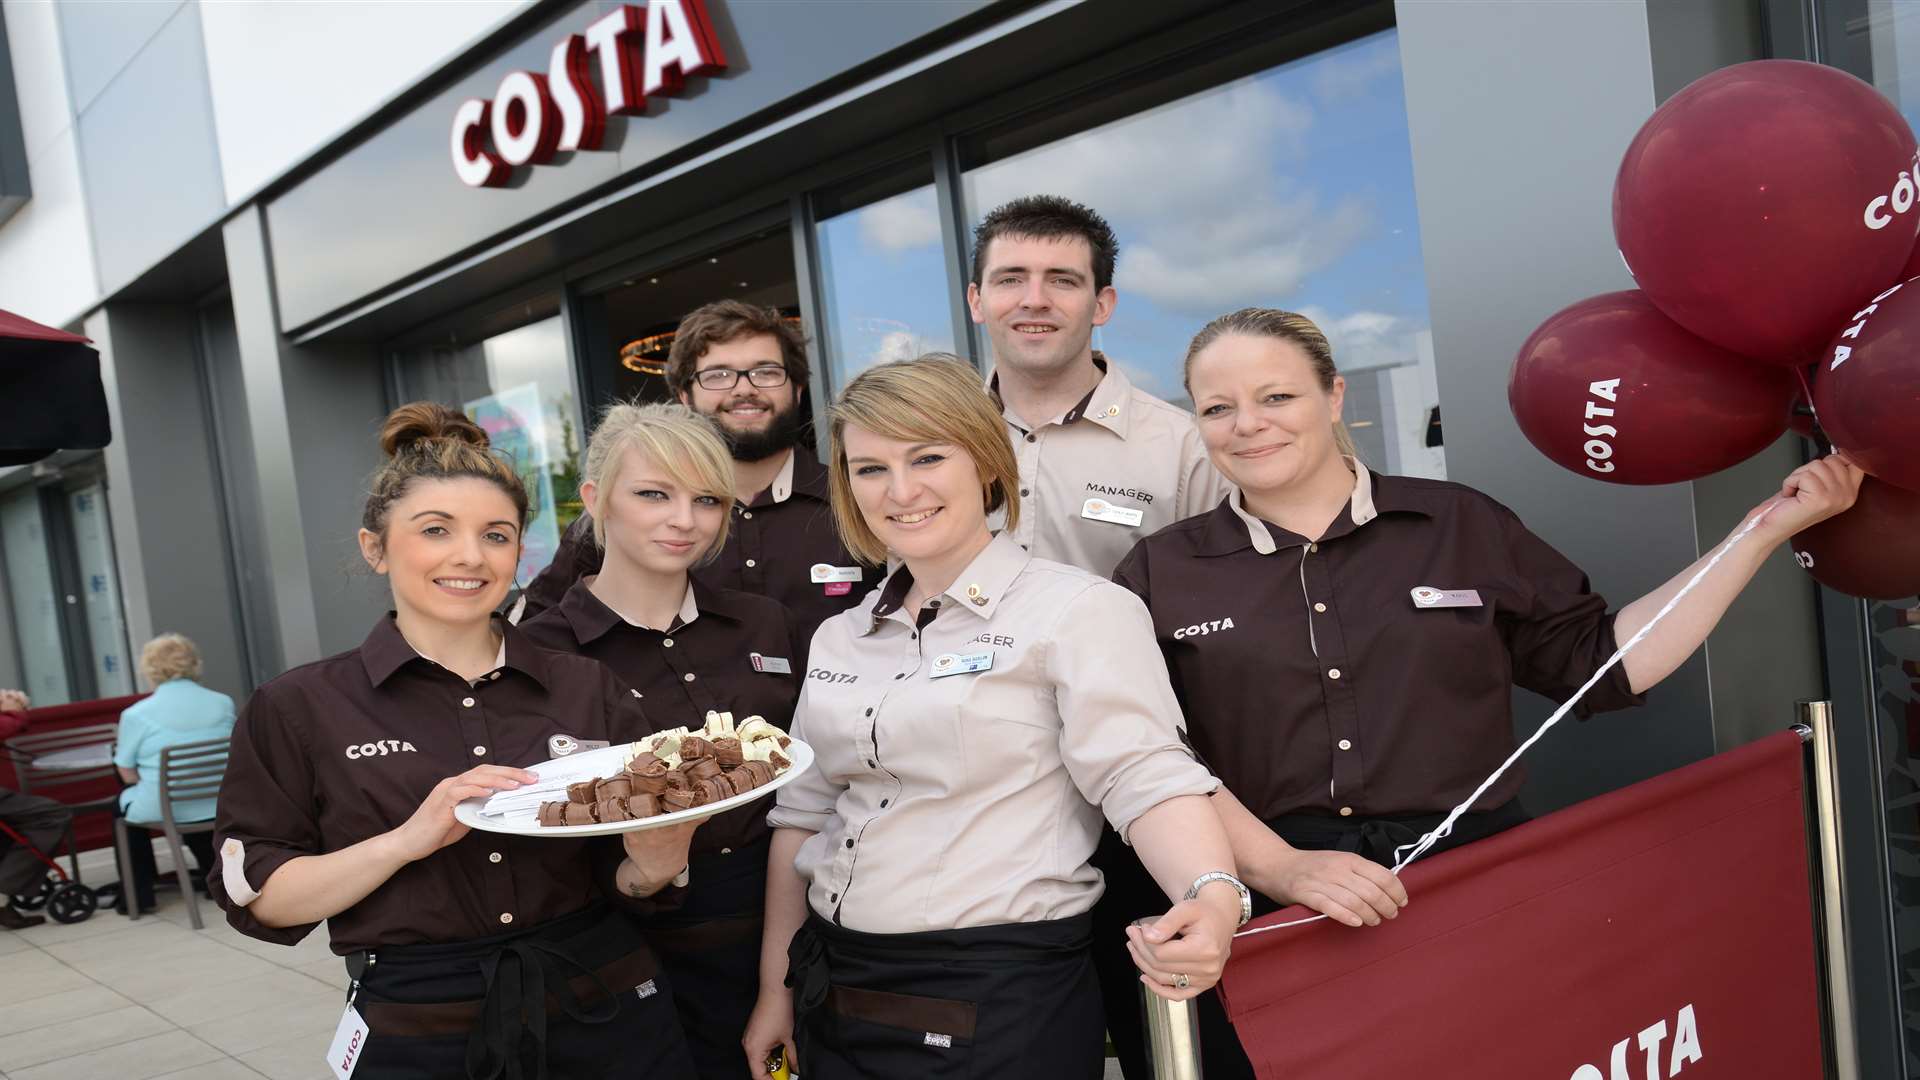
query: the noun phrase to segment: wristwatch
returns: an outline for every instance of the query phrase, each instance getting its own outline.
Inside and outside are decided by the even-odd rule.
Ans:
[[[1194,900],[1202,887],[1214,881],[1221,881],[1230,884],[1239,893],[1240,915],[1236,927],[1244,926],[1252,917],[1251,893],[1247,886],[1234,875],[1224,871],[1212,871],[1203,874],[1196,878],[1184,895],[1183,900]]]

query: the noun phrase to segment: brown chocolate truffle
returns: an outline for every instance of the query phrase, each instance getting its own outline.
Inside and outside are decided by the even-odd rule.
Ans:
[[[688,791],[692,789],[693,783],[682,770],[671,770],[665,776],[667,791]]]
[[[689,762],[714,756],[714,745],[702,736],[687,736],[680,744],[679,754],[683,762]]]
[[[721,765],[715,757],[705,757],[688,761],[683,765],[682,770],[689,781],[695,783],[720,775],[723,770]]]

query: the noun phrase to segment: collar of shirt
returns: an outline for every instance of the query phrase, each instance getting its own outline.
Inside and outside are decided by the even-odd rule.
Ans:
[[[1242,494],[1237,488],[1209,515],[1200,554],[1214,556],[1231,554],[1250,546],[1261,555],[1272,554],[1284,547],[1299,547],[1310,543],[1307,539],[1268,523],[1244,509]],[[1383,512],[1409,512],[1432,516],[1434,512],[1417,494],[1394,482],[1391,476],[1375,477],[1357,458],[1347,457],[1347,461],[1354,472],[1354,486],[1346,516],[1335,520],[1321,540],[1335,539],[1371,522]]]
[[[645,627],[630,621],[595,596],[589,588],[590,579],[582,579],[569,588],[560,605],[560,612],[571,628],[575,639],[584,647],[618,627],[627,627],[665,632],[657,628]],[[675,630],[692,623],[703,613],[741,622],[741,615],[723,594],[690,577],[676,621],[664,630]]]
[[[747,507],[753,509],[785,503],[796,493],[824,503],[830,499],[827,471],[814,452],[802,442],[792,447],[784,464],[768,488],[757,494]]]
[[[939,596],[951,602],[942,604],[969,611],[983,620],[989,619],[1010,585],[1031,560],[1032,555],[1002,532],[996,535]],[[897,616],[904,622],[913,619],[916,613],[903,613],[900,609],[914,581],[910,571],[903,563],[889,577],[883,587],[874,591],[867,634],[877,631],[882,620]]]
[[[389,611],[386,616],[377,622],[358,650],[368,678],[378,687],[409,662],[418,659],[444,667],[415,649],[398,629],[394,611]],[[549,685],[549,670],[544,651],[524,639],[519,632],[502,614],[492,615],[492,626],[502,639],[494,670],[511,669],[531,677],[543,687]]]
[[[1117,365],[1109,363],[1102,353],[1095,351],[1092,355],[1093,362],[1102,373],[1102,379],[1077,404],[1051,423],[1066,426],[1083,419],[1091,421],[1125,439],[1129,429],[1129,406],[1133,397],[1133,386]],[[984,386],[1007,422],[1023,431],[1027,430],[1020,419],[1009,413],[998,391],[997,369],[989,372]]]

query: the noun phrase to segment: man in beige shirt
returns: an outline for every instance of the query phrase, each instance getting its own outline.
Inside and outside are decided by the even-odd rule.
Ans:
[[[1092,327],[1107,323],[1118,299],[1112,281],[1118,245],[1108,224],[1091,209],[1055,196],[1031,196],[1011,201],[988,214],[975,231],[973,278],[966,293],[973,320],[985,328],[996,363],[987,383],[1007,422],[1021,472],[1023,519],[1010,535],[1033,554],[1107,576],[1138,540],[1176,521],[1212,510],[1231,488],[1208,461],[1191,415],[1134,387],[1119,367],[1091,349]]]

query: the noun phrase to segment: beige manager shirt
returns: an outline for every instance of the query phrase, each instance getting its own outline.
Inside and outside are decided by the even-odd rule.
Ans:
[[[1191,414],[1135,388],[1122,371],[1096,351],[1094,361],[1105,374],[1087,397],[1063,415],[1030,431],[1021,418],[1002,407],[1016,454],[1021,485],[1021,521],[1012,538],[1037,556],[1077,566],[1107,577],[1139,540],[1177,521],[1213,510],[1232,488],[1210,463]],[[999,402],[997,374],[989,374],[987,388]]]
[[[1101,875],[1088,864],[1105,818],[1125,835],[1136,817],[1169,798],[1212,792],[1218,782],[1192,757],[1145,606],[1130,592],[1083,570],[1034,557],[999,535],[927,609],[932,621],[900,609],[912,579],[903,567],[862,603],[819,627],[792,730],[817,752],[814,769],[780,789],[770,825],[814,831],[795,860],[814,910],[860,932],[904,933],[1072,917],[1090,909],[1101,892]]]

